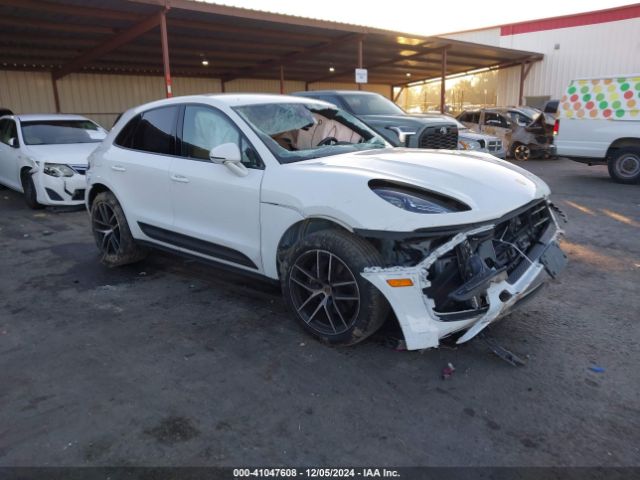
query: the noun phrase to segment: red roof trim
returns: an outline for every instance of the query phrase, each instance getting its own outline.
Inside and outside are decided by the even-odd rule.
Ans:
[[[501,36],[515,35],[519,34],[550,30],[604,23],[623,20],[640,17],[640,4],[632,5],[597,11],[551,18],[518,23],[501,26]]]

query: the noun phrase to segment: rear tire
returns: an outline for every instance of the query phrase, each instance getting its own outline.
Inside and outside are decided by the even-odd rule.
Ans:
[[[626,147],[618,149],[615,154],[608,162],[608,168],[609,174],[614,181],[624,184],[631,184],[640,183],[640,148],[634,147]]]
[[[101,262],[106,265],[112,267],[133,263],[145,259],[147,252],[137,244],[131,234],[125,215],[118,201],[111,192],[102,192],[97,195],[91,207],[91,217],[92,229],[97,246],[100,252]]]
[[[25,202],[29,208],[36,210],[44,208],[44,205],[40,204],[37,200],[37,191],[30,172],[26,170],[21,174],[21,180],[23,188]]]
[[[520,161],[528,161],[531,157],[531,150],[526,144],[516,143],[512,148],[512,156],[515,160]]]
[[[371,335],[381,327],[389,314],[389,306],[385,298],[377,288],[360,275],[364,268],[384,264],[378,252],[366,241],[341,230],[324,230],[312,234],[299,241],[291,250],[281,265],[281,282],[284,299],[303,329],[319,340],[327,344],[344,346],[356,344]]]

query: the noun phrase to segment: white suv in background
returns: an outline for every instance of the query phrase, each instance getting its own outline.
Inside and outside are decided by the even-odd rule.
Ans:
[[[10,188],[23,193],[28,206],[35,209],[47,205],[81,205],[84,201],[86,182],[85,174],[88,156],[106,136],[106,131],[96,123],[82,116],[74,115],[46,114],[48,115],[13,115],[0,118],[0,183]]]
[[[125,112],[101,146],[91,155],[86,199],[96,243],[105,264],[115,266],[143,259],[146,245],[168,249],[281,282],[284,298],[302,327],[321,341],[339,345],[355,344],[378,330],[392,308],[403,331],[409,350],[437,346],[441,338],[456,332],[466,332],[458,341],[467,341],[492,322],[508,313],[521,300],[537,290],[548,275],[556,276],[566,258],[554,241],[560,233],[547,200],[549,188],[536,176],[488,154],[393,148],[355,117],[326,102],[297,97],[231,94],[227,95],[178,97],[149,104]]]

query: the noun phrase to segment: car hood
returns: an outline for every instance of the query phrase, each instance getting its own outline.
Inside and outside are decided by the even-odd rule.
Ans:
[[[67,144],[45,145],[27,145],[28,154],[37,160],[50,163],[57,163],[71,165],[87,165],[89,156],[101,143],[82,143],[78,144]]]
[[[366,122],[372,124],[379,125],[383,124],[386,126],[410,126],[421,127],[427,125],[455,125],[454,122],[428,116],[410,115],[403,115],[400,114],[396,115],[363,115],[357,116]]]
[[[459,130],[459,139],[466,140],[472,140],[476,141],[480,140],[489,141],[495,141],[499,140],[497,137],[485,134],[473,132],[472,130]]]
[[[376,150],[339,155],[284,165],[275,176],[266,174],[263,183],[262,201],[299,210],[304,217],[317,216],[334,219],[349,228],[397,231],[411,231],[421,228],[461,225],[494,220],[534,200],[546,197],[550,192],[546,184],[539,178],[523,169],[485,153],[396,148]],[[372,180],[383,180],[410,185],[460,200],[470,207],[469,211],[440,214],[422,214],[405,211],[386,202],[370,190],[368,182]]]

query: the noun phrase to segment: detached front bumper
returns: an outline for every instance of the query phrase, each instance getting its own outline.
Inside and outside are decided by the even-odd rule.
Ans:
[[[70,177],[56,177],[48,175],[41,171],[39,171],[34,174],[34,182],[37,188],[38,202],[44,205],[58,205],[63,206],[80,205],[84,203],[85,192],[87,183],[85,175],[77,173]]]
[[[523,258],[518,267],[509,274],[505,271],[496,270],[494,275],[491,271],[477,286],[479,290],[475,292],[482,301],[482,308],[446,315],[437,311],[435,301],[426,294],[435,280],[430,277],[430,269],[439,258],[449,254],[469,238],[491,232],[497,225],[486,225],[458,233],[427,256],[423,261],[413,267],[369,268],[360,273],[384,294],[397,317],[403,332],[408,350],[438,347],[441,338],[456,332],[467,330],[458,340],[460,344],[471,339],[487,326],[511,312],[517,303],[536,292],[550,276],[556,276],[567,261],[555,242],[562,233],[553,215],[549,209],[550,223],[528,253],[520,252]],[[399,279],[410,279],[409,286],[393,286]]]

